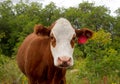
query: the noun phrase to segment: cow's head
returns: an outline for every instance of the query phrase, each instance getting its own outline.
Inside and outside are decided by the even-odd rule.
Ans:
[[[39,35],[40,34],[44,36],[48,36],[50,39],[50,46],[54,61],[54,65],[60,67],[68,67],[73,65],[73,54],[75,41],[77,38],[78,42],[78,43],[83,44],[87,41],[87,39],[91,38],[93,33],[92,31],[86,28],[80,29],[74,29],[69,21],[63,18],[58,19],[54,24],[51,24],[53,25],[49,28],[45,28],[45,27],[41,25],[37,25],[35,28],[34,32]]]

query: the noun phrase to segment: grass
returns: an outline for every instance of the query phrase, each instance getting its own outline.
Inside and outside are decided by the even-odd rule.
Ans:
[[[109,76],[97,77],[99,78],[95,77],[97,78],[93,77],[94,78],[83,77],[81,78],[79,73],[79,69],[78,71],[74,71],[73,73],[73,70],[68,70],[66,76],[67,80],[67,84],[120,84],[120,78],[118,76],[114,76],[108,77]],[[83,71],[83,73],[84,73],[84,72]]]
[[[15,83],[19,82],[19,75],[21,75],[21,73],[18,68],[16,64],[16,63],[15,59],[11,59],[6,57],[7,58],[2,59],[3,61],[3,63],[0,67],[0,84],[2,83],[3,84],[17,84]]]
[[[105,77],[107,76],[101,78],[99,77],[92,77],[81,76],[81,72],[83,75],[85,72],[84,68],[83,70],[80,70],[80,67],[83,67],[84,63],[84,62],[75,61],[75,64],[73,68],[72,69],[68,69],[66,75],[67,84],[120,84],[120,78],[117,76],[112,76],[112,75],[108,77]],[[20,71],[17,66],[15,58],[10,58],[4,57],[6,58],[0,57],[0,84],[27,84],[27,79]],[[81,59],[78,60],[82,61]],[[89,72],[88,75],[89,76]]]

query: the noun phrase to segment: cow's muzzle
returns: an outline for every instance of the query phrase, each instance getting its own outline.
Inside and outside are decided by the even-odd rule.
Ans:
[[[71,57],[64,56],[62,57],[58,57],[57,63],[58,61],[58,67],[65,68],[69,67],[70,65],[71,67],[71,61],[72,61]]]

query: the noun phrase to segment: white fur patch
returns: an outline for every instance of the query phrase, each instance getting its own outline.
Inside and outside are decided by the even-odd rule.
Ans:
[[[57,63],[58,57],[67,56],[67,57],[71,57],[71,63],[70,64],[72,67],[73,63],[73,56],[72,58],[74,48],[72,48],[70,42],[72,38],[75,33],[75,31],[71,25],[69,21],[63,18],[61,18],[57,20],[56,23],[52,29],[51,32],[54,36],[56,40],[56,45],[54,48],[51,44],[51,49],[54,60],[54,65],[58,66],[56,65],[59,65]]]

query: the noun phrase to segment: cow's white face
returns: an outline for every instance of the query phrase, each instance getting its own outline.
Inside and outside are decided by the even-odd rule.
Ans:
[[[90,30],[86,28],[80,29],[74,29],[71,25],[69,21],[63,18],[61,18],[57,20],[54,25],[50,26],[50,28],[47,28],[42,25],[36,25],[34,28],[34,33],[39,36],[44,37],[48,37],[50,40],[50,47],[54,61],[54,65],[60,67],[68,67],[73,65],[73,56],[72,56],[73,54],[75,39],[77,36],[78,42],[79,44],[83,44],[86,43],[87,39],[91,38],[93,34],[94,33]]]
[[[52,54],[54,59],[54,64],[55,66],[64,67],[72,66],[73,64],[73,56],[72,58],[74,47],[74,42],[76,35],[75,31],[71,25],[69,21],[63,18],[59,19],[58,19],[52,29],[50,34],[51,40],[51,44],[50,42]]]

